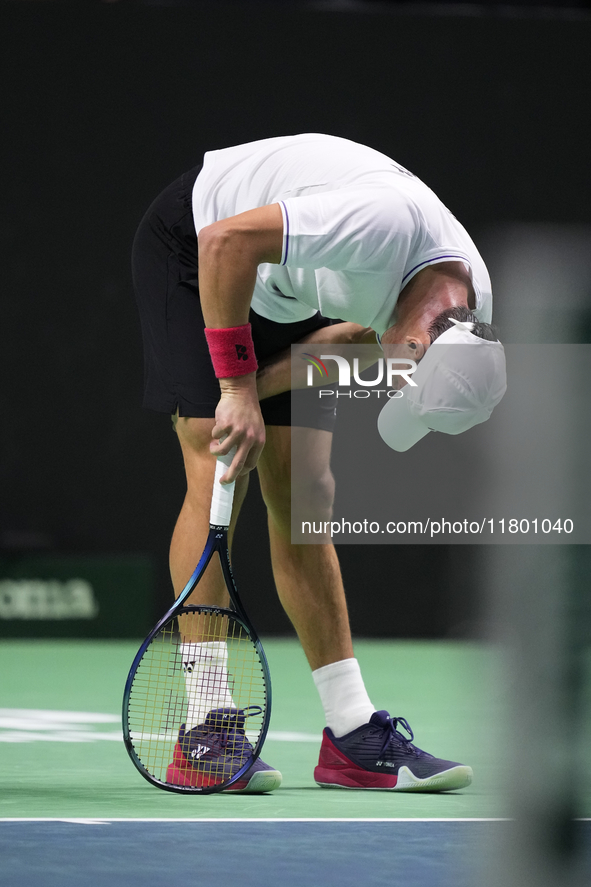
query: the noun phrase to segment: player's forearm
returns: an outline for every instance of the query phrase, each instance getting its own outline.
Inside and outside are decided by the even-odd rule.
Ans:
[[[241,326],[248,323],[249,312],[255,283],[258,261],[242,237],[230,237],[223,231],[209,231],[199,238],[199,286],[202,310],[206,328],[221,329]]]
[[[215,455],[226,454],[235,448],[232,464],[221,479],[222,483],[229,483],[254,468],[264,445],[265,431],[258,401],[255,370],[256,364],[248,320],[258,265],[264,262],[278,263],[281,257],[282,235],[282,217],[278,205],[259,208],[215,223],[199,231],[199,277],[201,304],[206,327],[205,331],[215,372],[220,382],[221,397],[217,406],[210,450]]]
[[[307,388],[307,365],[298,363],[292,367],[291,348],[286,350],[266,361],[259,368],[256,381],[259,398],[261,400],[286,391]],[[370,345],[377,344],[374,331],[354,323],[343,322],[319,329],[302,339],[300,344],[315,345]],[[370,365],[378,359],[381,353],[376,347],[375,354],[368,349],[367,360],[361,362],[361,369]],[[326,384],[338,379],[338,369],[335,364],[334,377],[318,379],[318,384]]]

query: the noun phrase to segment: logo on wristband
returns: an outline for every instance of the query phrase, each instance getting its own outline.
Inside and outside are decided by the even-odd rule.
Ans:
[[[217,378],[230,378],[256,372],[257,362],[255,357],[250,324],[246,324],[238,327],[223,329],[205,328],[205,333],[215,373]]]

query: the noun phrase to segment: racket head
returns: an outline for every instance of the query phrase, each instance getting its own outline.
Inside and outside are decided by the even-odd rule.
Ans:
[[[127,750],[139,772],[151,783],[167,791],[191,794],[207,794],[222,791],[237,782],[258,758],[266,735],[270,718],[271,700],[269,669],[261,643],[245,620],[232,609],[202,606],[186,606],[170,614],[148,637],[138,652],[127,680],[123,704],[123,732]],[[227,648],[227,671],[217,669],[201,678],[208,693],[216,692],[215,683],[226,684],[233,705],[217,707],[204,717],[193,710],[187,691],[187,672],[191,667],[186,655],[187,644],[196,645],[204,642],[224,643]]]

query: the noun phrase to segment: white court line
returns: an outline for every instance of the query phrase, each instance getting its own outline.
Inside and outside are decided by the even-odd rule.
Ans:
[[[65,818],[61,817],[5,818],[0,818],[0,822],[66,822],[82,824],[95,824],[121,822],[172,822],[176,823],[189,822],[195,823],[204,822],[229,822],[233,823],[244,822],[367,822],[500,822],[511,821],[509,818],[419,818],[411,817],[407,818],[395,817],[370,818],[356,817],[347,818],[343,817],[335,818],[311,817],[306,818],[294,817],[287,817],[283,818],[275,817],[264,818],[260,817],[252,818],[243,817],[229,818],[216,817],[180,818],[120,818],[88,819]]]
[[[210,823],[229,822],[233,823],[246,822],[252,823],[259,822],[376,822],[422,822],[426,823],[439,822],[512,822],[511,818],[468,817],[464,818],[455,817],[443,818],[402,817],[378,818],[348,817],[333,818],[315,817],[302,818],[298,817],[274,817],[265,818],[261,817],[251,818],[244,817],[228,818],[217,817],[179,818],[109,818],[99,819],[51,817],[26,817],[16,818],[0,817],[0,823],[5,822],[65,822],[79,824],[104,824],[126,822],[150,823],[154,822],[189,823]],[[591,818],[576,818],[575,822],[591,822]]]
[[[107,741],[122,742],[122,729],[99,731],[91,729],[93,724],[120,724],[121,716],[115,714],[50,710],[0,708],[0,742],[19,743],[42,741],[79,743],[84,742]],[[319,744],[321,740],[321,731],[314,733],[291,731],[269,730],[267,734],[267,741],[302,742]],[[131,738],[134,742],[153,741],[174,744],[178,738],[178,731],[154,733],[146,732],[131,732]],[[258,733],[246,731],[247,736],[253,743],[258,737]]]
[[[318,744],[321,741],[320,734],[314,734],[291,731],[269,731],[266,737],[266,741],[309,742]],[[135,741],[152,741],[176,743],[178,738],[178,731],[173,733],[147,733],[130,731],[130,738]],[[252,742],[258,740],[258,733],[246,730],[245,732],[248,739]],[[118,739],[121,739],[121,733],[114,734],[106,733],[98,734],[101,738],[110,738],[113,736]]]

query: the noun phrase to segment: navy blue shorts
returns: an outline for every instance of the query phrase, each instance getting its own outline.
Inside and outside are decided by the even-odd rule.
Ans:
[[[193,184],[202,166],[198,166],[183,175],[163,191],[150,206],[138,228],[132,249],[132,272],[143,337],[145,384],[143,405],[147,408],[171,414],[178,412],[181,417],[214,417],[220,393],[206,342],[198,288],[198,245],[193,221],[191,200]],[[255,352],[260,362],[284,350],[310,333],[333,322],[320,314],[301,322],[283,324],[266,319],[251,310],[250,315]],[[332,431],[335,419],[335,403],[332,398],[319,399],[317,389],[293,392],[294,424]],[[262,401],[261,407],[265,425],[292,425],[292,393],[288,391]]]

